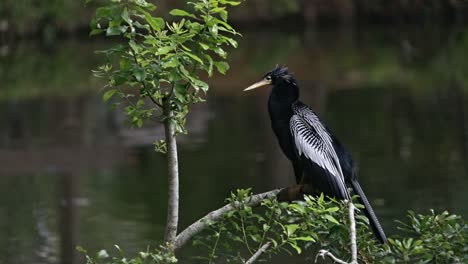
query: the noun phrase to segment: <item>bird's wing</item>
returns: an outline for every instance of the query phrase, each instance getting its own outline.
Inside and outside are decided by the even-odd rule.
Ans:
[[[334,148],[330,134],[313,111],[302,103],[301,105],[297,105],[293,108],[294,114],[290,121],[290,127],[299,156],[303,155],[311,161],[315,163],[326,171],[332,176],[327,180],[340,192],[340,196],[344,198],[349,198],[343,174],[339,160]]]

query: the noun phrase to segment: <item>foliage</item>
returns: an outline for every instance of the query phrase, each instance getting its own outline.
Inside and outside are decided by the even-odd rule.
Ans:
[[[161,246],[157,249],[149,251],[149,247],[145,252],[139,252],[137,257],[131,259],[127,259],[123,250],[117,245],[114,245],[120,256],[118,257],[111,257],[106,250],[102,250],[97,253],[95,257],[88,256],[86,251],[81,247],[77,247],[77,250],[85,254],[86,254],[86,264],[168,264],[177,263],[177,260],[173,254],[167,247]]]
[[[240,203],[236,210],[231,212],[221,221],[210,225],[210,235],[203,234],[195,239],[194,244],[207,248],[210,253],[206,261],[210,263],[221,258],[240,263],[251,256],[265,243],[270,241],[271,245],[263,255],[264,258],[269,258],[273,255],[281,252],[301,254],[303,250],[319,244],[326,247],[333,253],[350,255],[347,243],[349,237],[347,228],[348,220],[346,205],[343,201],[338,201],[334,199],[327,199],[322,195],[318,197],[306,196],[304,200],[291,203],[279,202],[275,200],[265,200],[257,210],[245,204],[250,194],[250,190],[239,190],[227,200],[231,203]],[[360,232],[358,236],[371,241],[370,234],[365,232],[366,219],[358,215],[357,222]],[[239,254],[239,248],[246,248],[248,257],[244,257]]]
[[[240,190],[230,196],[228,202],[241,204],[221,221],[211,224],[207,234],[201,234],[193,243],[207,250],[203,259],[209,263],[219,262],[223,260],[240,263],[246,260],[264,244],[270,242],[270,246],[262,257],[268,259],[280,252],[295,253],[300,254],[306,249],[313,249],[324,248],[343,259],[350,258],[349,235],[349,224],[347,204],[330,198],[306,196],[304,200],[291,203],[281,203],[275,200],[265,200],[259,208],[247,207],[246,202],[251,194],[249,190]],[[412,212],[408,213],[408,222],[399,222],[401,233],[389,239],[389,244],[381,245],[369,230],[367,217],[358,214],[356,218],[359,261],[365,263],[462,263],[468,261],[468,248],[467,244],[468,226],[459,216],[451,215],[447,212],[436,214],[432,210],[430,215],[417,215]],[[363,208],[358,203],[357,208]]]
[[[94,72],[96,76],[105,78],[107,82],[103,99],[107,101],[113,97],[118,97],[114,105],[125,104],[124,111],[133,125],[140,127],[144,121],[156,117],[157,121],[163,122],[168,118],[174,123],[177,133],[185,133],[185,120],[191,104],[204,101],[203,96],[208,90],[208,84],[200,79],[200,74],[204,72],[211,77],[214,71],[225,74],[228,69],[226,46],[237,47],[237,42],[231,37],[239,34],[227,23],[228,15],[226,8],[241,3],[227,0],[199,0],[188,3],[190,10],[175,9],[170,12],[173,22],[167,22],[161,17],[154,16],[150,13],[155,10],[156,6],[144,0],[108,0],[104,6],[97,8],[95,17],[91,22],[91,35],[102,34],[123,37],[125,43],[97,52],[106,56],[108,61]],[[158,142],[157,149],[162,151],[164,142]]]
[[[267,242],[271,245],[261,257],[262,260],[267,260],[282,252],[289,254],[301,254],[305,251],[312,252],[311,260],[319,249],[326,249],[342,259],[349,259],[351,254],[349,244],[349,230],[348,205],[344,202],[322,196],[317,197],[306,196],[304,201],[297,201],[290,203],[279,202],[275,200],[266,200],[257,208],[250,207],[246,204],[252,194],[249,188],[232,193],[227,202],[234,204],[236,209],[232,211],[219,221],[210,223],[206,231],[196,237],[192,243],[199,248],[200,255],[195,257],[205,263],[243,263]],[[416,214],[410,211],[406,222],[398,221],[400,233],[390,238],[388,245],[381,245],[374,237],[368,227],[368,219],[362,215],[357,214],[356,219],[358,254],[358,262],[366,263],[466,263],[468,259],[468,224],[459,216],[443,212],[437,215],[433,210],[429,215]],[[88,256],[88,264],[155,263],[153,259],[172,258],[163,247],[159,251],[140,253],[137,258],[122,262],[122,258],[111,258],[101,252],[107,262],[100,262]],[[143,262],[142,254],[146,256],[151,256],[151,262]],[[357,208],[362,208],[362,205],[356,204]]]
[[[394,239],[390,239],[390,255],[399,263],[407,262],[416,263],[426,263],[430,262],[439,263],[465,263],[468,259],[468,224],[459,216],[450,214],[446,211],[437,215],[432,209],[430,215],[415,214],[412,210],[408,214],[408,222],[397,221],[401,224],[399,228],[406,236],[399,236],[400,240]]]

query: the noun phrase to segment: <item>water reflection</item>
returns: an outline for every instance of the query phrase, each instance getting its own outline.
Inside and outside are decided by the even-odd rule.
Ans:
[[[239,92],[276,63],[286,63],[297,76],[302,88],[302,100],[319,112],[351,151],[359,164],[361,182],[386,228],[390,230],[394,227],[393,219],[402,217],[406,210],[446,209],[467,216],[468,190],[466,164],[468,151],[466,117],[468,31],[455,28],[427,27],[422,29],[363,28],[358,30],[338,29],[247,33],[241,42],[241,48],[233,52],[230,75],[212,79],[212,89],[207,103],[194,107],[187,125],[192,134],[180,138],[181,166],[181,226],[185,226],[208,211],[221,205],[230,191],[237,188],[253,187],[258,192],[292,184],[293,176],[289,165],[279,149],[271,131],[266,106],[268,90],[245,94]],[[0,201],[0,263],[82,263],[82,258],[74,249],[76,245],[83,245],[92,252],[118,244],[128,252],[144,249],[148,245],[155,245],[162,236],[165,217],[166,185],[164,157],[153,153],[151,143],[163,134],[159,127],[151,126],[139,130],[128,128],[120,112],[109,110],[97,95],[101,84],[90,76],[89,69],[99,62],[91,51],[105,44],[84,39],[64,41],[53,50],[39,50],[31,44],[19,43],[0,62]]]

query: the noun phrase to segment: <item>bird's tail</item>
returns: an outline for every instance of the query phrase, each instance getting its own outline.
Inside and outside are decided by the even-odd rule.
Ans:
[[[351,183],[353,190],[355,194],[359,195],[359,202],[365,206],[365,213],[369,220],[372,229],[377,238],[384,244],[387,243],[387,239],[382,227],[381,226],[373,210],[373,209],[363,191],[360,185],[357,181],[358,180],[352,180]]]

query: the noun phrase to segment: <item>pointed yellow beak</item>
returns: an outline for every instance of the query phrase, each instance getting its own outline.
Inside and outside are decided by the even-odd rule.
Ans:
[[[263,86],[271,84],[271,80],[262,79],[261,81],[255,83],[243,90],[244,91],[252,90]]]

